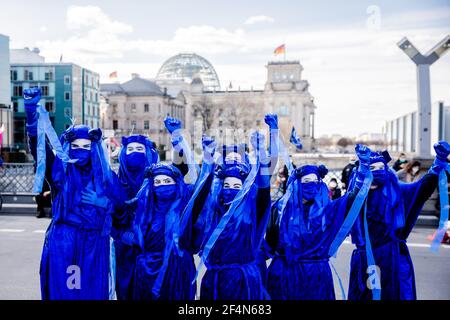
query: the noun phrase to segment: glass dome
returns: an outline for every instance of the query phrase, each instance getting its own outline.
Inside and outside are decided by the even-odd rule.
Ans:
[[[174,56],[165,61],[158,72],[156,79],[161,81],[168,80],[182,80],[190,84],[195,76],[199,76],[203,83],[206,90],[220,90],[220,84],[218,76],[213,66],[204,58],[194,53],[181,53]]]

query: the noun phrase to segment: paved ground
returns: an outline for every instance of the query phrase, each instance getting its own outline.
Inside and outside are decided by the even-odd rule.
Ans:
[[[0,215],[0,299],[40,299],[39,282],[39,263],[45,231],[50,219],[37,219],[32,216],[24,216]],[[450,246],[445,246],[436,254],[430,252],[429,243],[426,237],[434,231],[430,229],[416,228],[409,239],[409,245],[415,267],[418,295],[418,299],[450,299]],[[345,290],[347,290],[349,269],[349,259],[353,246],[347,242],[342,245],[334,264],[343,280]],[[336,281],[336,295],[341,298],[339,287]]]

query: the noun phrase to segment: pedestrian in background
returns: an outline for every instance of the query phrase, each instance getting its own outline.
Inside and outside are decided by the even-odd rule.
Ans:
[[[418,161],[414,161],[406,164],[406,166],[402,169],[401,169],[396,173],[399,180],[403,182],[409,183],[414,182],[419,180],[420,176],[421,163]]]
[[[335,200],[341,197],[342,195],[342,190],[339,188],[337,179],[336,178],[332,178],[328,184],[329,193],[329,197],[331,200]]]
[[[394,171],[398,171],[404,168],[408,162],[406,158],[406,154],[405,153],[401,153],[399,156],[399,157],[395,162],[393,166]]]

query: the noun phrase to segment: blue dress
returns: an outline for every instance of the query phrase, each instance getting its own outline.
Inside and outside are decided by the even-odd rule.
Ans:
[[[195,286],[192,282],[195,275],[195,266],[192,254],[188,251],[190,243],[184,243],[184,238],[180,236],[179,227],[181,216],[192,194],[192,186],[184,184],[182,174],[178,171],[178,175],[172,175],[170,170],[176,170],[174,166],[169,170],[167,165],[157,163],[152,175],[163,174],[172,176],[176,182],[177,188],[177,194],[174,200],[161,202],[155,201],[155,196],[153,192],[153,181],[151,177],[147,179],[137,196],[137,204],[133,235],[135,243],[139,244],[139,250],[136,261],[133,298],[139,300],[193,300],[195,296]]]
[[[381,189],[370,190],[367,201],[367,215],[368,231],[376,264],[380,268],[381,300],[413,300],[417,298],[416,293],[414,271],[412,262],[407,245],[407,239],[426,200],[430,197],[437,185],[437,175],[429,173],[416,182],[410,184],[399,182],[395,176],[389,172],[390,178],[388,183]],[[372,300],[371,290],[367,286],[367,261],[365,245],[363,216],[361,216],[355,223],[352,233],[352,242],[357,246],[352,255],[349,288],[349,300]]]
[[[335,295],[332,274],[329,264],[329,253],[330,247],[342,225],[355,196],[359,189],[355,189],[351,192],[336,200],[330,202],[327,197],[327,188],[321,181],[322,186],[321,190],[322,196],[318,195],[314,201],[305,203],[299,206],[301,197],[298,196],[301,183],[297,179],[293,182],[293,192],[287,204],[285,211],[280,220],[279,213],[283,199],[278,200],[273,207],[272,214],[266,236],[267,241],[275,255],[268,269],[267,290],[272,300],[335,300]]]
[[[256,165],[245,180],[240,196],[236,196],[230,207],[222,207],[217,200],[221,190],[224,177],[219,173],[213,174],[217,166],[210,166],[210,170],[206,170],[202,173],[207,177],[203,185],[198,185],[196,189],[211,190],[201,205],[202,209],[198,216],[194,216],[194,245],[205,264],[207,270],[202,279],[200,300],[260,300],[265,298],[263,283],[257,258],[263,235],[267,223],[271,201],[270,196],[270,186],[258,186],[259,173]],[[209,252],[205,258],[205,251]],[[221,229],[220,235],[216,232]]]

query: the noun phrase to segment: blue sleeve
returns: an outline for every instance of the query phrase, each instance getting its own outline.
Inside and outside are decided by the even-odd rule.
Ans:
[[[30,152],[36,164],[37,162],[37,137],[38,115],[36,109],[37,105],[33,107],[27,106],[25,107],[26,113],[26,127],[28,138],[28,144]],[[46,142],[46,167],[45,178],[51,187],[54,187],[52,176],[52,170],[55,158],[55,156],[47,140]]]
[[[406,220],[405,227],[400,230],[400,238],[406,238],[409,234],[414,226],[421,211],[425,203],[433,193],[438,184],[438,176],[431,173],[426,173],[419,181],[412,183],[405,183],[399,182],[399,186],[401,191],[404,203],[405,209]]]

